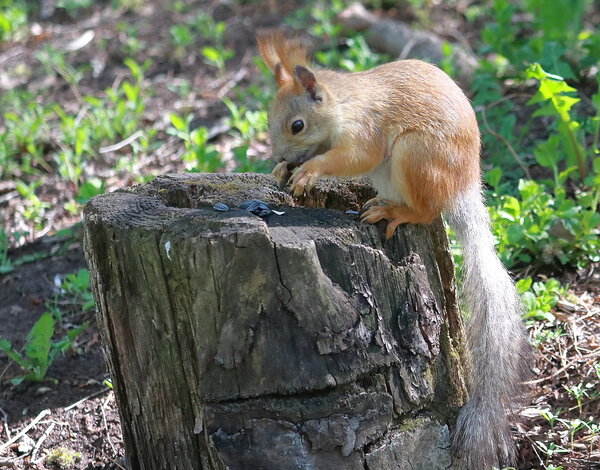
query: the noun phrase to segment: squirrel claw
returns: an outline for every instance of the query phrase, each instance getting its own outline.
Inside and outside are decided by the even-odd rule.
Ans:
[[[382,219],[385,219],[388,213],[388,206],[375,205],[367,208],[368,209],[361,214],[361,220],[372,225]]]
[[[395,204],[391,201],[386,199],[379,198],[381,197],[376,196],[376,197],[370,199],[363,204],[362,209],[365,211],[374,206],[382,206],[389,205],[391,206]]]
[[[389,201],[374,198],[378,204],[384,203],[386,205],[376,205],[368,207],[366,211],[361,214],[361,220],[369,224],[373,224],[385,218],[388,222],[386,229],[386,240],[388,240],[392,237],[395,230],[398,225],[406,221],[394,214],[395,206],[389,205],[386,203]],[[367,202],[367,204],[372,203],[373,199]]]
[[[294,197],[297,197],[301,195],[310,191],[315,185],[318,178],[318,175],[314,173],[310,173],[300,168],[293,175],[290,180],[290,190]]]

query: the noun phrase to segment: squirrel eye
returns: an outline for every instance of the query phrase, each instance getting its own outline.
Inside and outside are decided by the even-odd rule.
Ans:
[[[292,134],[296,134],[303,130],[304,126],[304,122],[301,120],[297,120],[292,123],[291,128]]]

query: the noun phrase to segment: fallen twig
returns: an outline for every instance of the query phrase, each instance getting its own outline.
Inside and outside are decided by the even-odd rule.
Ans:
[[[44,409],[35,417],[29,425],[28,425],[11,439],[10,439],[5,443],[0,445],[0,452],[6,448],[10,445],[15,442],[23,436],[43,418],[52,412],[48,409]]]
[[[92,398],[94,398],[101,395],[106,392],[112,390],[108,387],[107,387],[103,389],[87,396],[72,404],[64,408],[64,411],[68,411],[76,407],[86,401]]]
[[[33,450],[31,454],[31,462],[35,464],[42,460],[44,457],[40,457],[40,459],[36,461],[36,455],[45,439],[49,436],[53,429],[56,425],[56,422],[52,422],[50,425],[42,435],[36,442],[34,445]]]
[[[128,145],[143,135],[143,131],[139,130],[133,134],[125,139],[115,144],[107,146],[100,147],[98,151],[100,154],[112,152],[116,151]]]
[[[543,382],[563,373],[569,368],[579,362],[584,361],[590,358],[600,355],[600,350],[587,355],[577,357],[577,358],[570,361],[565,365],[550,375],[542,378],[526,382],[526,385],[532,385]]]
[[[1,408],[0,407],[0,412],[2,415],[3,424],[7,439],[9,439],[11,438],[10,431],[8,424],[8,417],[5,411]]]
[[[112,449],[114,454],[117,455],[117,452],[112,442],[112,440],[110,436],[109,429],[107,423],[105,411],[105,407],[107,406],[108,402],[111,397],[111,395],[109,395],[106,399],[101,407],[102,416],[103,418],[103,422],[105,427],[107,440]]]

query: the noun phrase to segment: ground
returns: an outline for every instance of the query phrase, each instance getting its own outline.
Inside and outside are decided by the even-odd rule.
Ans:
[[[252,58],[255,53],[253,38],[256,32],[281,25],[281,18],[296,6],[291,2],[171,2],[185,4],[186,8],[166,8],[160,0],[129,2],[137,8],[113,8],[107,0],[69,13],[61,8],[29,25],[30,33],[8,44],[0,43],[0,94],[16,87],[27,87],[34,103],[61,102],[65,110],[76,111],[81,104],[81,95],[97,95],[107,88],[118,89],[128,72],[122,60],[130,55],[141,65],[147,58],[152,61],[144,73],[144,88],[153,92],[144,95],[144,109],[137,122],[155,130],[161,144],[131,154],[128,145],[103,153],[83,173],[83,178],[101,175],[106,191],[143,181],[157,174],[185,170],[182,155],[185,151],[180,139],[165,132],[169,124],[167,113],[193,114],[195,126],[205,125],[215,137],[211,141],[220,151],[231,154],[234,140],[222,122],[228,111],[221,98],[228,95],[234,101],[236,87],[262,83]],[[43,382],[26,382],[14,387],[8,381],[20,371],[0,353],[0,417],[3,421],[0,433],[0,467],[47,469],[62,467],[46,458],[53,449],[65,458],[76,451],[73,464],[63,463],[62,468],[107,469],[125,468],[124,451],[117,409],[112,391],[105,381],[108,377],[101,344],[92,309],[83,310],[79,302],[62,305],[63,295],[56,280],[86,267],[77,223],[81,212],[65,210],[64,205],[77,195],[77,188],[53,171],[32,176],[22,175],[25,180],[38,185],[37,197],[46,204],[39,215],[48,223],[36,228],[35,217],[26,218],[15,180],[0,181],[0,223],[13,234],[9,258],[16,264],[13,270],[0,276],[0,337],[10,340],[16,349],[20,349],[30,328],[54,298],[52,305],[64,307],[62,324],[57,326],[59,336],[72,325],[89,324],[67,353],[56,358]],[[575,416],[578,408],[564,398],[565,388],[597,381],[600,372],[593,369],[599,355],[600,280],[596,267],[576,273],[559,273],[560,278],[571,285],[570,294],[553,311],[565,318],[566,331],[559,350],[537,349],[529,408],[563,409],[563,416]],[[202,39],[191,48],[173,45],[171,27],[186,22],[200,11],[228,25],[224,43],[235,52],[219,75],[202,61],[196,51],[204,45]],[[542,468],[534,442],[553,436],[548,420],[525,410],[516,431],[520,449],[519,464],[520,469]],[[598,437],[571,438],[571,453],[556,457],[565,468],[600,468]],[[87,71],[77,84],[78,93],[64,78],[65,69],[50,62],[50,70],[41,66],[34,54],[47,45],[59,51],[71,50],[69,59],[74,66],[87,65]],[[463,20],[448,8],[438,7],[429,22],[433,31],[466,44],[476,32],[464,28]],[[600,417],[600,400],[582,397],[580,415]],[[409,7],[387,11],[389,16],[406,21],[416,19]],[[266,145],[254,142],[250,153],[260,160],[267,157]],[[51,150],[61,145],[51,139],[46,144]],[[22,430],[27,437],[13,440]],[[569,441],[569,436],[558,436],[558,440]],[[15,440],[5,448],[1,444]]]

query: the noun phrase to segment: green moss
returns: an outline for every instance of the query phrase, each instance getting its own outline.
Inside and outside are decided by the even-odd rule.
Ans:
[[[76,461],[81,460],[81,454],[77,452],[64,447],[59,447],[51,450],[48,454],[45,459],[45,464],[52,464],[56,466],[61,469],[67,469],[72,467]]]
[[[417,429],[422,428],[428,419],[422,416],[415,418],[405,418],[399,430],[402,433],[413,430]]]

